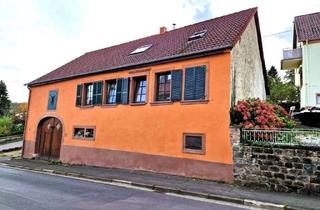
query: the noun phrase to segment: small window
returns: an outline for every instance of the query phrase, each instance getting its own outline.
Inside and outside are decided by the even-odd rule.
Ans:
[[[92,105],[93,103],[93,83],[89,83],[91,84],[85,84],[85,105]]]
[[[168,101],[170,100],[171,90],[171,72],[167,72],[165,73],[157,74],[157,88],[156,97],[156,101]]]
[[[49,91],[48,102],[48,110],[56,110],[57,100],[58,94],[57,90],[51,90]]]
[[[320,94],[317,94],[316,97],[316,104],[319,105],[320,105]]]
[[[144,45],[139,47],[130,53],[131,54],[135,54],[143,52],[149,49],[152,45],[153,44],[147,44],[149,45]]]
[[[188,41],[190,41],[202,38],[205,34],[206,34],[207,30],[202,30],[204,31],[199,31],[192,34],[194,35],[189,36]]]
[[[92,138],[90,139],[94,138],[94,129],[92,128],[87,128],[85,129],[84,138]]]
[[[93,140],[95,135],[95,128],[91,127],[74,127],[73,133],[73,137],[76,139],[91,140]]]
[[[183,143],[183,151],[189,153],[195,153],[204,154],[204,147],[205,149],[204,140],[204,135],[202,134],[184,134]]]
[[[84,138],[84,136],[85,128],[74,128],[74,137],[77,138]]]
[[[115,80],[108,80],[110,81],[106,81],[106,103],[109,104],[115,104],[116,102],[117,85],[117,81]]]
[[[142,103],[146,102],[146,91],[147,85],[146,76],[142,76],[144,77],[138,77],[134,78],[135,91],[134,94],[134,103]]]

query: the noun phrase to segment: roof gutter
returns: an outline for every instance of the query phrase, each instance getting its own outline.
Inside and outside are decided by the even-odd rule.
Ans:
[[[233,46],[231,44],[221,47],[213,48],[208,50],[204,50],[195,52],[182,54],[171,56],[164,57],[159,59],[152,60],[144,62],[137,63],[119,66],[106,69],[103,69],[99,70],[89,73],[84,73],[70,76],[51,80],[48,80],[40,82],[34,82],[36,83],[31,82],[24,85],[31,87],[43,85],[68,80],[84,76],[93,75],[107,72],[111,72],[118,71],[130,68],[144,67],[149,65],[156,64],[161,64],[188,59],[195,58],[204,57],[210,55],[225,53],[227,49],[232,49]]]

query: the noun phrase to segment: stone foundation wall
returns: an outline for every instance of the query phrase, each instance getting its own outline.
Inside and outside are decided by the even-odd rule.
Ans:
[[[304,147],[300,146],[294,147],[283,146],[279,147],[245,145],[241,144],[235,138],[233,141],[234,163],[234,179],[237,184],[250,187],[259,188],[283,192],[293,192],[305,194],[311,194],[320,195],[320,148],[313,147]],[[231,129],[231,133],[238,130]],[[237,136],[236,133],[230,136]]]

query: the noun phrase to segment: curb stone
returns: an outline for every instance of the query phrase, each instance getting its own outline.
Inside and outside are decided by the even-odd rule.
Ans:
[[[133,186],[145,188],[150,189],[154,189],[154,185],[150,184],[138,183],[132,183]]]
[[[224,196],[220,195],[216,196],[218,195],[213,194],[209,194],[208,197],[210,199],[225,201],[231,202],[244,205],[244,199],[229,197]]]
[[[0,152],[4,153],[14,151],[19,150],[23,147],[13,147],[15,148],[5,149],[0,151]]]
[[[192,191],[184,190],[173,188],[163,186],[146,184],[142,183],[137,183],[124,180],[115,179],[111,179],[105,178],[86,175],[79,173],[66,172],[57,170],[45,169],[33,168],[25,166],[22,166],[4,163],[0,163],[0,165],[4,166],[32,171],[41,172],[49,174],[54,174],[61,175],[78,178],[79,177],[93,180],[97,180],[111,183],[111,182],[124,184],[141,187],[143,188],[152,189],[157,192],[164,193],[174,193],[182,195],[187,195],[197,197],[205,198],[213,200],[217,200],[250,206],[270,209],[275,210],[285,209],[288,210],[301,210],[301,208],[291,207],[292,206],[287,206],[280,204],[270,203],[259,201],[231,197],[214,194],[209,194]]]
[[[181,194],[181,191],[179,189],[167,187],[156,185],[154,185],[153,188],[153,190],[160,193],[164,192],[165,193],[172,193]]]

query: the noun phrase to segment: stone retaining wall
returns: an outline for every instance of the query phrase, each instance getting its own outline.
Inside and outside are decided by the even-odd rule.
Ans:
[[[231,138],[237,138],[232,140],[233,144],[234,158],[234,179],[237,184],[250,187],[259,188],[283,192],[293,192],[307,194],[313,194],[320,195],[320,148],[310,147],[304,147],[300,146],[294,147],[283,146],[279,147],[243,145],[238,142],[239,136],[235,134],[240,131],[236,129],[231,129]]]

